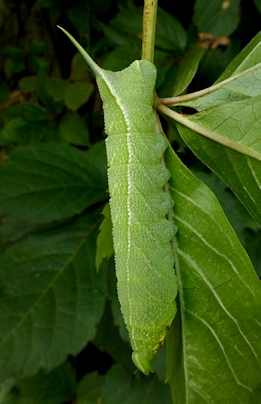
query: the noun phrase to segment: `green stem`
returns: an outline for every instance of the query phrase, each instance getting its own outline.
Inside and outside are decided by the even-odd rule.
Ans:
[[[159,102],[157,105],[157,110],[168,116],[177,122],[190,129],[218,143],[236,151],[261,161],[261,154],[245,145],[241,144],[238,142],[230,139],[226,137],[220,135],[215,132],[210,130],[191,121],[187,118],[180,114],[172,110]]]
[[[154,63],[154,56],[155,36],[156,26],[157,10],[157,6],[158,0],[144,0],[143,23],[142,46],[142,59]]]

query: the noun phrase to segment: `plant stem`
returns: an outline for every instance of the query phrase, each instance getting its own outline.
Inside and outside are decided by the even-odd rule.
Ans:
[[[142,47],[142,59],[148,61],[152,63],[154,62],[154,54],[155,36],[156,26],[157,8],[158,0],[144,0],[143,21]]]

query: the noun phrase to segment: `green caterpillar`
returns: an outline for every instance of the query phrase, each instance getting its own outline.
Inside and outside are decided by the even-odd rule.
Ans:
[[[62,29],[76,46],[95,74],[99,90],[103,103],[106,137],[106,148],[108,164],[108,177],[115,257],[118,295],[124,320],[128,330],[133,350],[132,358],[134,363],[143,373],[148,374],[152,371],[150,361],[165,337],[167,328],[171,323],[176,313],[175,299],[177,292],[177,282],[174,270],[174,257],[170,242],[175,232],[174,225],[165,217],[173,206],[172,198],[162,190],[170,177],[170,173],[160,161],[167,147],[167,141],[164,135],[155,131],[156,119],[153,109],[154,91],[157,71],[153,64],[143,60],[135,61],[127,68],[118,72],[105,71],[97,65],[71,35]]]

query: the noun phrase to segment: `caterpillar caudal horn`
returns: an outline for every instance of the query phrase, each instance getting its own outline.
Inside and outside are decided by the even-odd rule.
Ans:
[[[161,161],[168,144],[164,134],[157,132],[155,114],[153,108],[155,82],[157,73],[154,64],[144,60],[135,61],[127,68],[118,72],[107,71],[100,68],[70,34],[61,28],[76,46],[95,74],[99,90],[103,103],[106,137],[106,147],[108,166],[108,178],[110,198],[110,207],[112,220],[118,295],[124,320],[128,330],[133,351],[132,358],[134,363],[143,373],[148,374],[152,371],[151,362],[154,354],[166,336],[167,328],[171,323],[176,313],[177,281],[174,270],[174,259],[171,240],[175,232],[174,226],[166,217],[174,205],[171,198],[163,189],[170,177],[170,173]]]

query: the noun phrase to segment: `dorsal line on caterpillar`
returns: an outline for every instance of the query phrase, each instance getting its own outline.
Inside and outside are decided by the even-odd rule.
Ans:
[[[170,173],[162,162],[163,156],[168,144],[164,135],[157,125],[156,115],[153,109],[155,97],[156,67],[151,63],[144,60],[134,62],[124,70],[117,72],[112,72],[100,69],[79,44],[68,35],[97,76],[97,82],[103,103],[105,123],[105,130],[108,135],[105,142],[108,165],[108,178],[117,282],[118,295],[124,320],[128,330],[133,350],[132,358],[134,363],[143,373],[148,374],[152,371],[151,361],[155,353],[166,336],[167,328],[171,323],[176,313],[175,298],[177,294],[177,281],[174,270],[174,256],[171,245],[171,241],[175,232],[174,223],[166,218],[173,206],[173,202],[168,192],[163,192],[170,177]]]
[[[130,201],[128,197],[127,203],[128,221],[128,233],[127,238],[128,246],[127,265],[126,264],[127,270],[127,292],[129,301],[131,300],[129,291],[130,277],[129,267],[130,267],[129,263],[130,257],[130,247],[131,239],[130,230],[131,210]],[[126,136],[127,140],[127,146],[129,154],[129,160],[127,164],[128,168],[127,169],[128,192],[128,196],[130,193],[130,159],[131,155],[130,150],[130,143],[129,139],[130,133],[128,132]],[[130,305],[130,324],[132,324],[132,310]]]

